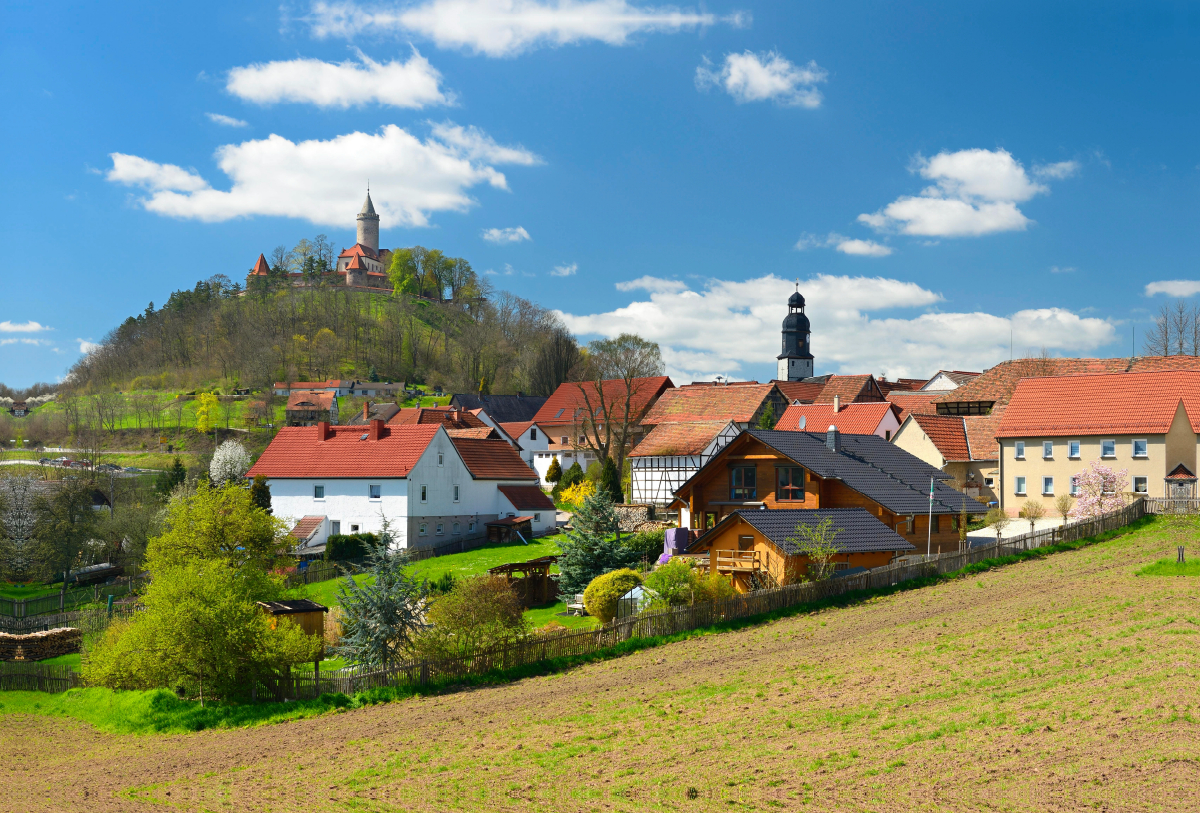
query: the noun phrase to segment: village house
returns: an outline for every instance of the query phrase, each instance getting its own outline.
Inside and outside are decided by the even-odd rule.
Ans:
[[[326,381],[310,382],[274,382],[273,387],[273,394],[286,397],[297,391],[312,392],[328,392],[340,397],[349,395],[353,381],[331,379]]]
[[[392,426],[376,419],[368,427],[332,425],[322,422],[310,427],[283,427],[247,474],[248,479],[263,474],[271,490],[274,514],[294,522],[293,536],[306,541],[305,551],[316,552],[330,534],[379,533],[386,517],[398,548],[424,548],[485,537],[486,524],[512,514],[530,515],[534,535],[546,533],[556,526],[552,509],[530,511],[529,492],[504,493],[502,487],[536,487],[537,476],[505,441],[450,437],[443,423],[420,423]]]
[[[832,403],[794,404],[785,411],[774,428],[781,430],[799,430],[822,432],[835,425],[841,434],[873,434],[890,441],[900,424],[898,419],[899,409],[887,401],[842,403],[836,394]]]
[[[451,396],[449,406],[471,411],[491,426],[503,423],[520,423],[532,421],[549,398],[542,396],[531,396],[519,392],[515,394],[502,394],[498,395],[471,393],[456,393]]]
[[[910,413],[893,438],[893,442],[899,447],[949,475],[956,487],[964,489],[966,494],[986,503],[998,503],[999,446],[995,439],[995,432],[999,425],[999,416],[985,415],[942,415],[923,413]]]
[[[666,390],[642,420],[642,426],[649,430],[629,456],[631,480],[630,503],[665,506],[673,500],[673,491],[698,471],[708,458],[743,429],[755,425],[766,416],[776,421],[787,409],[787,402],[775,384],[752,382],[702,382]]]
[[[982,374],[974,372],[941,370],[918,388],[922,391],[946,391],[953,390],[968,383]]]
[[[293,391],[289,396],[285,408],[285,422],[287,426],[312,426],[319,422],[338,423],[338,410],[337,397],[331,392]]]
[[[1014,515],[1026,500],[1036,500],[1052,512],[1055,499],[1064,494],[1079,496],[1077,477],[1095,460],[1117,470],[1128,470],[1130,496],[1191,498],[1195,495],[1197,444],[1200,439],[1200,370],[1168,372],[1122,372],[1104,375],[1076,375],[1020,379],[995,432],[1000,445],[1001,508]]]
[[[727,516],[739,510],[863,508],[925,553],[959,549],[959,513],[964,510],[971,516],[987,513],[984,505],[945,484],[949,476],[876,435],[845,435],[832,427],[824,433],[778,430],[746,430],[711,457],[700,470],[677,490],[671,507],[678,509],[680,526],[701,531],[700,541]]]
[[[835,575],[886,565],[898,556],[915,553],[915,546],[864,508],[844,508],[752,510],[738,509],[727,515],[712,529],[691,544],[688,552],[703,551],[708,555],[708,570],[730,577],[739,593],[768,586],[789,584],[814,576],[809,571],[809,558],[801,551],[799,526],[815,527],[828,519],[837,551],[831,562]]]
[[[546,453],[549,447],[549,436],[536,422],[532,421],[500,423],[497,427],[517,450],[528,465],[536,470],[537,455]],[[542,484],[548,486],[554,485],[542,479]],[[539,471],[539,477],[543,476]]]

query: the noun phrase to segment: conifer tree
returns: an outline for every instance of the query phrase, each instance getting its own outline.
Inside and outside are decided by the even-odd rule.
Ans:
[[[563,472],[561,466],[557,457],[554,457],[549,467],[546,476],[546,481],[556,484],[563,478]]]
[[[562,552],[558,558],[560,596],[566,599],[583,592],[596,576],[633,565],[641,558],[639,552],[623,544],[619,538],[618,521],[611,496],[606,490],[601,489],[584,501],[571,520],[572,529],[568,534],[568,538],[560,544]]]
[[[613,457],[609,457],[604,459],[600,481],[600,490],[607,491],[614,503],[620,504],[624,503],[624,497],[620,475]]]

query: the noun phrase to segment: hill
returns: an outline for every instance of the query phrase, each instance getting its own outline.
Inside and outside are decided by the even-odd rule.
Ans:
[[[239,809],[306,810],[678,810],[793,808],[865,810],[1195,809],[1195,636],[1199,631],[1192,579],[1136,576],[1138,569],[1173,551],[1176,540],[1159,522],[1116,540],[970,577],[731,633],[710,635],[545,677],[258,728],[167,737],[103,735],[64,717],[0,717],[0,733],[10,745],[10,796],[29,802],[29,809],[131,810],[134,800],[186,810],[209,809],[226,802]]]

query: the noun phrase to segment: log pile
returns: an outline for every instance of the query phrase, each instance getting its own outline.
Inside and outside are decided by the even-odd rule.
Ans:
[[[79,629],[65,627],[19,635],[0,633],[0,661],[38,661],[63,655],[80,652],[82,634]]]

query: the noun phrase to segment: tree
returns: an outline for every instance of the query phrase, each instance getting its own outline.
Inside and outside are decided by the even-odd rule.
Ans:
[[[614,570],[632,566],[641,557],[638,553],[621,543],[618,522],[610,495],[605,491],[598,491],[584,501],[572,518],[572,528],[566,540],[560,543],[561,553],[558,560],[560,595],[566,599],[583,592],[595,577]]]
[[[35,494],[32,501],[34,518],[33,536],[36,543],[36,558],[43,575],[60,574],[83,564],[94,564],[89,558],[81,562],[96,532],[98,518],[93,506],[93,484],[86,480],[74,477],[60,481],[58,487],[48,493]]]
[[[1057,497],[1055,501],[1055,511],[1062,517],[1064,526],[1067,524],[1067,520],[1074,506],[1074,502],[1070,496],[1066,494],[1062,494]]]
[[[186,470],[179,456],[176,456],[170,468],[159,472],[156,479],[155,490],[164,499],[169,498],[173,491],[186,480]]]
[[[1030,533],[1034,531],[1036,521],[1045,516],[1045,508],[1039,500],[1029,499],[1022,506],[1020,513],[1022,517],[1029,521],[1030,525]]]
[[[1099,517],[1123,507],[1125,503],[1123,493],[1128,483],[1128,469],[1116,470],[1103,464],[1098,460],[1094,460],[1089,466],[1073,478],[1078,491],[1078,497],[1070,514],[1075,517],[1089,519]]]
[[[369,382],[379,382],[380,379],[375,366],[371,365],[369,368],[368,377]]]
[[[593,450],[601,460],[614,456],[618,473],[632,445],[634,433],[651,404],[642,389],[652,386],[648,379],[662,374],[664,367],[658,345],[633,334],[622,334],[613,339],[597,340],[589,344],[581,379],[577,384],[580,427],[587,447]]]
[[[796,546],[799,554],[807,558],[806,577],[812,581],[822,581],[832,576],[834,571],[832,563],[833,558],[840,550],[834,539],[841,531],[833,528],[833,518],[826,517],[816,524],[798,523],[794,529],[795,535],[788,540]]]
[[[417,636],[414,652],[421,658],[438,659],[472,654],[510,645],[529,633],[530,626],[520,600],[504,578],[495,576],[477,576],[458,580],[447,594],[431,601],[426,619],[434,626]]]
[[[425,628],[424,619],[428,600],[427,590],[423,584],[416,582],[408,571],[409,558],[403,549],[394,551],[390,549],[392,538],[389,523],[384,519],[379,541],[369,546],[366,567],[367,578],[358,583],[348,574],[339,586],[339,600],[343,616],[343,630],[337,653],[355,663],[388,666],[402,661],[411,648],[418,633]]]
[[[252,463],[250,455],[244,447],[238,441],[228,440],[223,443],[216,449],[209,467],[210,482],[216,486],[222,486],[226,484],[236,484],[240,485]]]
[[[554,457],[546,473],[546,480],[551,483],[556,484],[562,479],[563,473],[561,466],[557,457]]]
[[[583,592],[583,602],[588,613],[605,624],[611,621],[617,613],[619,599],[642,581],[638,573],[632,569],[622,568],[598,576],[589,583]]]
[[[991,508],[985,516],[985,525],[993,529],[996,532],[997,544],[1002,540],[1003,531],[1011,521],[1011,517],[1003,510],[999,508]]]
[[[198,431],[206,433],[212,430],[214,425],[215,412],[219,406],[219,399],[211,393],[205,392],[197,396],[196,418]]]
[[[576,341],[566,328],[561,326],[554,329],[539,349],[531,371],[530,390],[535,394],[549,396],[562,384],[570,380],[571,371],[581,362],[582,355]]]
[[[199,560],[221,560],[229,562],[236,569],[255,568],[267,572],[285,559],[290,542],[288,525],[280,519],[273,517],[253,502],[249,491],[237,485],[218,487],[200,481],[192,495],[176,495],[168,505],[164,532],[148,544],[147,565],[151,570],[182,566],[187,563]]]
[[[419,290],[419,257],[415,252],[424,250],[417,246],[415,249],[401,248],[394,251],[388,269],[388,276],[393,288],[393,292],[396,296],[417,294]]]
[[[263,510],[268,514],[272,514],[271,495],[269,485],[265,476],[260,474],[254,477],[250,490],[250,495],[251,501],[254,505]]]
[[[773,430],[778,420],[775,415],[773,403],[768,402],[767,406],[763,413],[760,417],[756,425],[759,430]]]
[[[624,497],[621,480],[618,467],[612,457],[609,457],[604,460],[602,472],[600,480],[600,488],[607,491],[615,503],[620,504],[624,504]]]
[[[1145,335],[1143,341],[1143,352],[1149,355],[1165,356],[1170,355],[1200,355],[1200,308],[1189,306],[1185,299],[1179,298],[1162,305],[1152,327]]]

